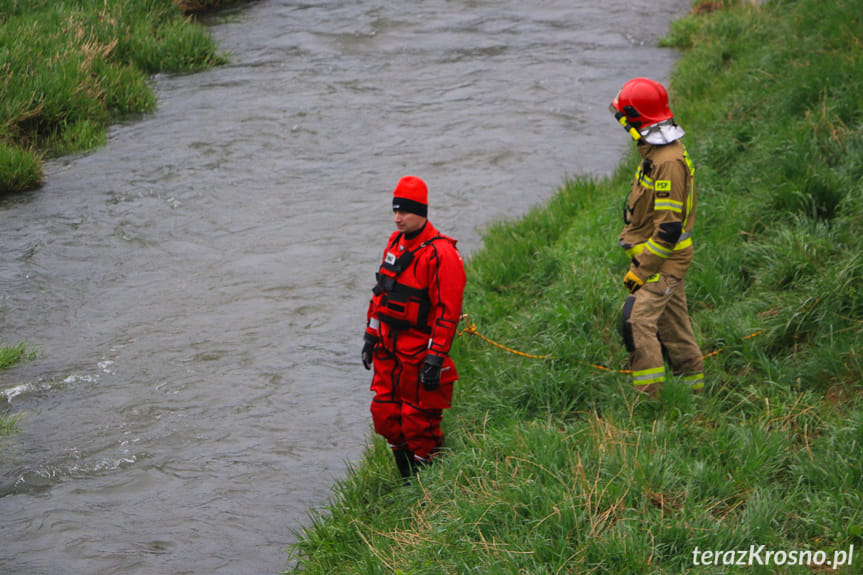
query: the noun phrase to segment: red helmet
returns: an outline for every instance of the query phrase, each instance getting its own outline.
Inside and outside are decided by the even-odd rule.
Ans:
[[[673,115],[668,105],[668,96],[664,87],[659,83],[647,78],[639,77],[626,82],[612,103],[612,108],[625,115],[627,120],[632,127],[641,130],[657,123],[671,119]]]

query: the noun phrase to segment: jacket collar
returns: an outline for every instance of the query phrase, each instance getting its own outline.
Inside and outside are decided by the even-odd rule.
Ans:
[[[428,240],[440,234],[428,219],[422,228],[410,234],[403,234],[400,242],[406,249],[413,249]]]

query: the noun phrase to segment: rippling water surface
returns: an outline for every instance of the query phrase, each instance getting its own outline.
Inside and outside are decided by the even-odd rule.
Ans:
[[[286,567],[285,549],[306,522],[308,510],[326,504],[332,485],[359,456],[370,435],[368,374],[358,361],[365,308],[382,244],[391,230],[391,189],[403,174],[421,175],[430,186],[431,218],[441,230],[457,238],[467,256],[480,246],[483,225],[520,214],[550,196],[567,175],[610,173],[628,143],[606,108],[623,81],[638,74],[666,79],[675,54],[654,47],[670,21],[688,8],[689,0],[481,1],[390,2],[379,0],[300,2],[263,0],[220,15],[209,25],[221,47],[232,54],[232,64],[195,75],[154,77],[160,110],[111,128],[108,145],[88,155],[52,162],[42,190],[0,199],[0,341],[31,341],[40,351],[38,359],[0,374],[0,400],[21,416],[16,435],[0,439],[0,572],[31,575],[101,573],[275,574]]]

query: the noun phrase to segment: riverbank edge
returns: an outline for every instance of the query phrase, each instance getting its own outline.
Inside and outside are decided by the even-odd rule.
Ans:
[[[0,346],[0,372],[9,368],[19,363],[33,359],[36,355],[36,351],[29,345],[23,342],[13,346]],[[0,395],[0,437],[12,433],[18,420],[18,416],[14,415],[8,416],[9,407],[3,405],[8,398]]]
[[[447,453],[407,488],[400,485],[387,445],[372,434],[364,457],[335,488],[332,503],[312,516],[288,551],[294,572],[313,573],[721,573],[808,573],[834,560],[837,573],[852,572],[848,552],[863,547],[863,400],[863,297],[863,247],[857,231],[863,224],[863,113],[855,95],[863,84],[862,23],[852,1],[799,0],[755,4],[747,2],[713,3],[674,23],[665,43],[684,51],[671,78],[672,107],[688,134],[685,140],[698,172],[699,200],[695,261],[686,282],[693,322],[707,362],[708,393],[697,397],[673,377],[658,402],[633,393],[616,327],[625,292],[619,283],[628,262],[615,248],[621,205],[638,160],[633,150],[609,179],[568,181],[549,202],[518,219],[493,226],[483,235],[484,247],[470,258],[464,310],[481,334],[517,350],[550,358],[533,359],[511,354],[463,332],[452,351],[460,372],[453,408],[446,413]],[[753,547],[761,552],[743,566],[734,561]]]
[[[120,28],[112,30],[112,36],[106,36],[98,31],[79,27],[76,34],[63,34],[61,44],[54,44],[23,35],[17,38],[11,51],[17,48],[28,52],[28,66],[45,74],[19,101],[17,109],[6,85],[1,92],[7,102],[6,113],[0,133],[0,195],[36,189],[42,183],[42,163],[45,158],[80,151],[89,151],[103,144],[109,126],[125,117],[154,110],[156,103],[155,95],[146,79],[149,75],[164,71],[179,73],[190,72],[227,62],[226,57],[217,55],[215,44],[208,37],[203,43],[203,52],[198,39],[190,45],[179,41],[169,49],[180,55],[179,64],[149,67],[133,62],[116,62],[121,67],[131,66],[136,71],[120,78],[118,90],[126,93],[131,105],[118,109],[113,108],[109,92],[103,92],[96,102],[96,108],[86,108],[82,100],[73,100],[65,111],[75,118],[79,118],[88,137],[75,137],[73,127],[64,135],[61,126],[67,123],[63,114],[56,114],[51,121],[40,121],[35,111],[45,107],[36,94],[59,82],[57,76],[64,72],[64,67],[55,65],[60,53],[65,53],[75,62],[86,62],[85,71],[93,74],[91,89],[100,86],[106,79],[105,71],[99,72],[93,61],[93,52],[108,60],[119,41]],[[138,20],[152,23],[148,30],[161,37],[164,44],[177,34],[160,28],[160,23],[167,25],[182,21],[181,27],[199,26],[193,18],[197,15],[212,14],[254,0],[165,0],[162,10],[168,5],[177,12],[163,21],[162,13],[143,12]],[[17,28],[28,28],[34,35],[48,35],[45,28],[27,24],[31,19],[45,20],[41,10],[49,11],[47,4],[27,7],[27,18],[17,21],[21,14],[0,12],[0,21],[14,35]],[[100,12],[95,5],[89,6],[89,11],[75,13],[82,5],[65,5],[61,2],[52,6],[64,15],[58,19],[72,22],[77,18],[87,21],[107,20],[116,24],[116,14],[107,11],[107,3]],[[0,371],[34,357],[36,352],[27,343],[0,347]],[[0,410],[0,434],[9,434],[13,429],[18,417],[6,417]],[[33,123],[34,129],[21,131],[15,136],[12,126],[25,121]],[[3,83],[13,82],[14,68],[8,63],[0,71],[5,72]],[[78,84],[74,89],[87,90],[88,84]],[[124,4],[118,2],[115,7],[122,12]],[[54,134],[55,142],[43,134]],[[199,30],[190,37],[200,38]],[[9,56],[9,62],[15,61],[15,56]],[[48,26],[54,21],[48,17]]]
[[[211,14],[249,0],[158,0],[144,4],[128,0],[84,3],[64,1],[23,6],[10,2],[0,14],[0,45],[4,48],[5,60],[0,69],[0,98],[5,102],[0,117],[0,195],[27,191],[39,188],[43,179],[43,163],[45,159],[93,149],[105,144],[108,127],[124,118],[154,110],[158,104],[149,79],[156,73],[187,73],[226,63],[227,57],[219,53],[213,40],[196,19],[198,15]]]

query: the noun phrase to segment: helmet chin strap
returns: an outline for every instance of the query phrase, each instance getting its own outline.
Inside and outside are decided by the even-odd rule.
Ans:
[[[637,142],[641,139],[641,135],[636,128],[635,128],[629,123],[626,115],[622,112],[615,110],[612,105],[612,110],[614,111],[614,115],[617,120],[625,130],[629,133],[633,140]]]

